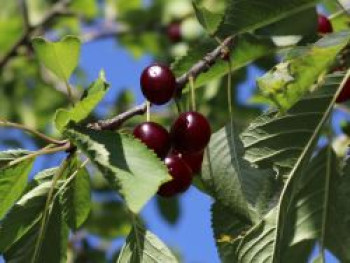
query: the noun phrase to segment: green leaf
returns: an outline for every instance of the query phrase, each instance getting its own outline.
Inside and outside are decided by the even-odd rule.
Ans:
[[[263,1],[259,0],[242,0],[237,2],[236,0],[228,0],[224,20],[218,28],[216,34],[221,35],[232,35],[257,29],[268,25],[310,8],[317,4],[318,0],[267,0]]]
[[[109,201],[105,202],[93,202],[91,212],[84,226],[90,233],[100,236],[107,239],[113,239],[127,236],[131,229],[131,226],[129,212],[123,203],[119,201]]]
[[[38,58],[43,64],[59,78],[67,82],[69,79],[72,73],[77,66],[79,61],[81,41],[77,37],[71,36],[67,36],[57,42],[51,42],[43,38],[38,37],[32,40],[33,47]]]
[[[180,218],[181,214],[180,215],[181,209],[180,211],[181,208],[178,197],[170,198],[164,198],[157,196],[156,200],[157,202],[157,208],[161,215],[169,224],[174,225],[177,223]]]
[[[96,1],[94,0],[73,0],[70,5],[70,9],[73,11],[83,15],[87,18],[90,19],[92,19],[96,17],[98,13],[98,6]]]
[[[37,257],[37,262],[48,262],[57,263],[66,262],[67,256],[68,240],[69,230],[62,217],[61,209],[57,201],[52,206],[48,219],[47,230],[45,233],[40,251]],[[39,237],[40,227],[40,223],[37,223],[33,228],[7,250],[4,254],[5,262],[27,262],[33,258],[33,254],[37,238]]]
[[[81,168],[81,163],[75,159],[73,162],[74,163],[66,173],[68,173],[68,178],[67,176],[66,182],[60,196],[60,201],[62,208],[63,217],[70,228],[75,230],[81,226],[85,221],[90,213],[91,205],[91,200],[90,193],[91,191],[89,174],[85,168]]]
[[[171,179],[165,166],[144,144],[128,135],[109,131],[96,131],[85,128],[76,127],[73,129],[67,129],[64,134],[84,153],[88,156],[92,163],[95,164],[100,171],[106,178],[112,187],[122,195],[131,211],[138,213],[148,200],[157,192],[160,185]]]
[[[275,67],[258,80],[259,87],[263,95],[270,99],[283,111],[287,110],[309,91],[314,83],[319,79],[320,75],[324,74],[331,65],[340,51],[346,46],[350,39],[350,31],[336,33],[326,36],[311,46],[307,47],[299,47],[293,50],[288,54],[283,62]]]
[[[233,211],[239,216],[249,222],[254,222],[259,219],[259,215],[265,213],[271,205],[269,200],[272,196],[273,183],[272,170],[259,170],[252,167],[247,161],[242,158],[244,155],[244,148],[238,136],[238,131],[232,123],[212,135],[210,143],[207,149],[202,167],[201,177],[206,187],[212,195],[220,204]]]
[[[81,100],[75,104],[71,110],[59,109],[56,114],[55,119],[55,124],[57,129],[62,132],[67,125],[71,121],[78,123],[83,120],[87,118],[90,113],[94,110],[97,105],[103,98],[107,92],[110,84],[107,84],[105,78],[104,73],[102,70],[98,79],[89,87]]]
[[[266,39],[262,40],[248,34],[236,37],[233,47],[230,49],[230,59],[232,64],[233,72],[248,65],[253,61],[272,54],[277,51],[276,47],[272,43],[272,42]],[[206,39],[197,45],[189,50],[186,56],[178,59],[172,64],[172,70],[177,77],[187,72],[193,64],[202,59],[210,51],[217,47],[217,42],[210,39]],[[200,74],[196,79],[195,84],[196,88],[202,86],[210,81],[226,75],[229,71],[226,61],[218,60],[206,73]]]
[[[279,115],[277,111],[270,111],[257,118],[241,135],[245,149],[245,159],[262,167],[269,167],[279,171],[279,176],[286,177],[294,167],[298,159],[323,118],[325,113],[329,106],[333,97],[343,78],[343,74],[334,74],[327,77],[325,87],[320,88],[299,101],[283,115]]]
[[[30,153],[29,151],[22,149],[16,149],[14,150],[9,150],[0,152],[0,168],[4,167],[7,164],[11,161],[15,160],[16,159],[24,156]]]
[[[196,0],[192,2],[195,12],[197,18],[199,22],[206,30],[209,34],[209,35],[213,35],[222,21],[223,17],[223,14],[220,14],[214,13],[210,11],[204,6],[200,5],[199,1],[197,0]]]
[[[0,228],[0,253],[3,253],[9,249],[12,245],[20,240],[24,236],[38,223],[42,216],[42,211],[45,205],[47,194],[51,186],[51,182],[46,182],[33,189],[27,193],[14,205],[10,211],[2,221]]]
[[[35,159],[29,159],[12,166],[6,166],[0,167],[0,219],[3,218],[13,204],[16,202],[23,192],[27,184],[28,180],[28,176],[32,168],[33,163]],[[14,152],[4,152],[0,153],[0,163],[4,160],[9,161],[9,157],[19,156]]]
[[[317,12],[315,7],[314,7],[304,10],[279,21],[257,30],[256,34],[260,35],[275,36],[289,36],[287,35],[300,36],[315,35],[317,32]]]
[[[237,241],[242,239],[242,235],[246,231],[251,227],[252,227],[251,222],[247,221],[243,218],[241,218],[231,210],[228,209],[217,202],[216,202],[211,206],[212,224],[212,228],[214,233],[214,237],[222,263],[237,262],[235,252],[238,246],[238,242]]]
[[[133,228],[126,241],[126,242],[121,251],[119,257],[117,261],[119,263],[129,262],[130,263],[155,263],[160,262],[173,263],[177,263],[178,261],[172,253],[161,240],[152,233],[141,226],[135,223]]]

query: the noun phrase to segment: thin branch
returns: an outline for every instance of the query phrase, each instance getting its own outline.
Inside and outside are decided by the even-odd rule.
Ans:
[[[1,58],[0,63],[0,70],[1,70],[5,67],[12,57],[16,56],[19,49],[21,47],[25,45],[29,45],[29,41],[28,41],[33,34],[38,30],[40,30],[51,22],[56,16],[65,14],[66,10],[65,10],[70,2],[70,0],[61,0],[53,6],[51,10],[45,16],[40,23],[34,26],[27,26],[25,29],[24,33],[22,35],[7,53]],[[26,20],[29,18],[23,18]]]
[[[30,23],[29,16],[28,8],[26,0],[19,0],[21,11],[22,11],[23,19],[24,26],[26,31],[30,29],[31,27]]]
[[[0,120],[0,127],[4,127],[20,129],[21,130],[31,133],[36,136],[48,142],[49,143],[60,145],[64,144],[68,141],[64,140],[64,141],[57,140],[39,132],[31,128],[24,125]]]
[[[211,68],[222,55],[225,50],[233,44],[234,36],[229,36],[217,47],[192,66],[189,71],[185,73],[181,76],[176,79],[178,89],[183,89],[188,82],[190,77],[196,78],[200,74],[206,71]],[[97,121],[88,125],[89,128],[97,130],[114,130],[119,128],[124,122],[133,117],[137,115],[143,115],[146,111],[146,102],[139,105],[110,119]]]

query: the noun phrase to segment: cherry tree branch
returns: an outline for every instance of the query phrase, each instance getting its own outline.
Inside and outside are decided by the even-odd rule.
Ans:
[[[16,56],[18,51],[21,46],[29,45],[29,39],[36,31],[41,29],[47,25],[55,18],[60,15],[64,15],[67,14],[67,7],[71,0],[61,0],[52,7],[52,8],[46,15],[38,25],[32,26],[29,23],[28,13],[27,6],[24,4],[22,6],[24,17],[23,16],[24,21],[25,29],[22,35],[6,54],[0,59],[0,70],[5,67],[12,57]],[[26,2],[24,0],[22,3]]]
[[[176,79],[177,87],[181,90],[188,82],[190,77],[196,78],[200,74],[207,71],[209,69],[216,63],[216,61],[222,57],[222,55],[226,53],[228,48],[233,44],[234,36],[229,36],[218,46],[212,51],[208,53],[200,60],[196,63],[185,73],[181,76]],[[87,127],[97,130],[114,130],[119,128],[124,122],[133,117],[139,115],[143,115],[146,111],[146,103],[142,103],[129,110],[118,115],[110,119],[104,120],[100,120],[94,123],[90,123]]]

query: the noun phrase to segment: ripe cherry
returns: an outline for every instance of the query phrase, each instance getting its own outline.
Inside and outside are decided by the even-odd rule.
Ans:
[[[346,82],[344,86],[341,91],[336,100],[337,103],[341,103],[349,100],[350,98],[350,77]]]
[[[193,153],[202,151],[206,147],[209,142],[211,134],[211,130],[210,125],[206,118],[201,114],[197,112],[186,112],[181,114],[172,126],[170,134],[174,149],[181,153]]]
[[[140,139],[146,146],[154,151],[159,157],[159,158],[163,158],[167,155],[171,145],[170,138],[170,136],[168,132],[165,128],[158,124],[153,122],[144,122],[139,125],[134,129],[133,134],[136,138]]]
[[[331,23],[329,19],[325,16],[320,14],[318,16],[318,33],[323,34],[325,34],[333,32],[333,28]]]
[[[178,155],[191,169],[194,174],[200,173],[201,169],[204,155],[204,151],[202,151],[194,153],[186,153],[182,154],[174,150],[174,154]]]
[[[182,38],[181,29],[181,24],[178,22],[171,22],[167,27],[167,35],[171,42],[172,41],[174,43],[180,42]]]
[[[192,182],[192,171],[181,158],[174,154],[170,154],[164,161],[168,168],[169,172],[173,179],[173,180],[166,183],[161,186],[158,191],[158,195],[165,197],[171,197],[179,193],[185,192],[190,186]]]
[[[150,102],[157,105],[161,105],[166,103],[172,98],[176,88],[176,80],[171,70],[166,66],[159,64],[153,64],[144,69],[141,76],[140,82],[143,94]]]

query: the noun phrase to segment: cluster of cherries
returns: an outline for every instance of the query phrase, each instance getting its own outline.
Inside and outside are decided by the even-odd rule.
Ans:
[[[173,124],[169,133],[165,128],[158,124],[153,122],[145,122],[138,125],[133,131],[133,135],[140,140],[149,148],[153,150],[165,163],[173,179],[160,187],[158,193],[162,197],[171,197],[179,193],[186,191],[191,185],[193,176],[200,171],[203,159],[204,150],[209,142],[211,134],[210,124],[202,114],[194,111],[190,111],[180,114]],[[150,103],[157,105],[162,105],[171,100],[177,90],[176,80],[171,70],[166,66],[159,64],[153,64],[143,70],[140,81],[143,94]]]
[[[321,14],[319,14],[318,17],[318,33],[323,35],[324,34],[332,33],[333,32],[333,28],[331,23],[329,19],[325,16]],[[348,79],[343,88],[338,96],[336,100],[337,103],[341,103],[349,100],[350,98],[350,79]],[[344,70],[341,68],[336,68],[335,71]]]

